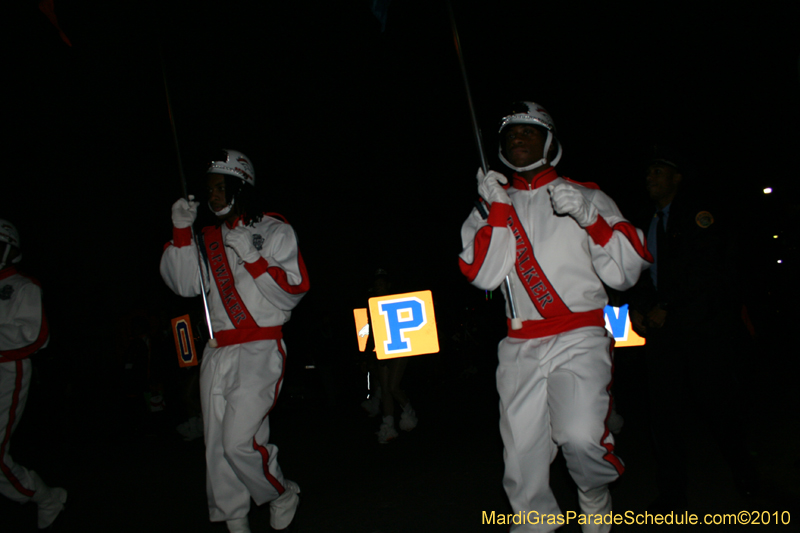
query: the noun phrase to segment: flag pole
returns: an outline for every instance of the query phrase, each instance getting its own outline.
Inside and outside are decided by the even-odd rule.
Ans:
[[[489,170],[482,141],[465,66],[462,49],[452,6],[451,1],[447,0],[447,4],[454,40],[456,50],[459,61],[460,69],[467,97],[473,130],[474,135],[482,167],[484,174],[488,174]],[[504,281],[511,318],[511,329],[518,330],[522,328],[522,321],[518,318],[512,290],[510,277],[507,274]],[[476,207],[483,218],[485,219],[489,216],[480,202],[476,201]]]
[[[159,46],[159,52],[161,61],[162,73],[170,123],[178,165],[183,197],[189,202],[189,196],[178,143],[178,139],[167,81],[165,60],[162,49]],[[216,344],[212,327],[208,303],[206,295],[206,286],[203,274],[203,259],[199,244],[196,237],[193,225],[190,225],[191,237],[196,246],[201,293],[204,309],[205,318],[210,338],[209,343],[212,347]]]

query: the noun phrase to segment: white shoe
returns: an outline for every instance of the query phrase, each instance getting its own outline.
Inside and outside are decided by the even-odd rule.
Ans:
[[[196,439],[204,437],[204,428],[203,421],[201,417],[197,416],[198,417],[193,417],[190,421],[190,429],[189,434],[185,436],[185,441],[192,441]]]
[[[67,491],[62,488],[51,488],[46,485],[36,472],[32,471],[30,473],[35,482],[36,491],[32,499],[38,505],[38,528],[43,529],[49,527],[55,520],[59,514],[65,507],[65,503],[67,499]]]
[[[378,440],[380,444],[385,444],[394,438],[398,437],[398,433],[394,426],[394,420],[393,416],[383,416],[383,422],[378,432],[375,433],[378,435]]]
[[[280,530],[287,528],[291,523],[295,515],[299,502],[299,498],[300,488],[296,483],[290,480],[284,480],[284,485],[285,491],[280,497],[270,503],[270,524],[273,529]]]
[[[176,427],[176,431],[182,435],[185,441],[191,441],[203,436],[203,424],[202,419],[198,416],[190,418],[185,422]]]
[[[606,515],[611,512],[612,507],[610,493],[607,484],[600,487],[584,492],[579,489],[578,496],[581,512],[586,515]],[[593,522],[589,524],[584,524],[580,527],[583,533],[608,533],[611,528],[611,524],[596,524]]]
[[[244,516],[246,517],[226,521],[227,526],[230,533],[251,533],[249,525],[248,517]]]
[[[411,431],[417,426],[418,422],[415,412],[411,406],[410,401],[404,406],[399,425],[400,429],[406,431]]]

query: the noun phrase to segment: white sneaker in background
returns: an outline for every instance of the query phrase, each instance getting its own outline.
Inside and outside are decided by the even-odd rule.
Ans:
[[[378,432],[375,433],[378,435],[378,440],[380,444],[385,444],[398,436],[398,432],[394,427],[394,416],[385,416]]]
[[[195,416],[176,427],[176,431],[183,436],[185,441],[191,441],[203,437],[203,425],[202,418],[198,416]]]
[[[400,429],[406,431],[411,431],[417,426],[418,422],[415,412],[409,401],[403,408],[403,412],[399,424]]]

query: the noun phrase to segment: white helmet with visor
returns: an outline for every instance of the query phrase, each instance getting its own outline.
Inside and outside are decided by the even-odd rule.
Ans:
[[[4,249],[0,254],[0,270],[7,266],[8,257],[12,246],[20,250],[20,240],[19,233],[14,225],[8,221],[0,218],[0,242],[5,243]],[[21,253],[18,253],[12,262],[17,264],[21,259]]]
[[[512,103],[510,112],[505,115],[501,121],[499,132],[501,136],[504,129],[508,126],[516,124],[527,124],[546,129],[547,133],[542,159],[524,167],[517,167],[510,163],[503,154],[503,144],[501,140],[499,151],[499,159],[507,166],[518,172],[522,172],[536,169],[548,163],[547,154],[549,153],[551,145],[555,142],[557,147],[556,156],[548,164],[555,167],[562,157],[562,146],[555,136],[555,124],[552,118],[544,108],[534,102],[526,101]]]
[[[207,174],[219,174],[233,176],[252,186],[255,184],[255,178],[253,166],[249,158],[241,152],[236,150],[222,149],[220,155],[216,156],[211,162],[207,170]],[[210,205],[208,206],[216,216],[225,216],[230,212],[235,202],[235,195],[232,194],[226,207],[220,211],[214,212]]]

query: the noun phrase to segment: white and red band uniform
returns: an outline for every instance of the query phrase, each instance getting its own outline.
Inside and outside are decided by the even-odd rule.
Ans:
[[[246,227],[260,256],[257,261],[244,263],[231,248],[224,245],[226,234],[242,220],[203,229],[205,253],[204,277],[212,326],[218,348],[206,346],[203,356],[200,381],[206,448],[208,502],[211,521],[226,521],[247,517],[251,498],[259,505],[274,500],[284,492],[284,478],[277,461],[277,447],[269,442],[269,413],[273,409],[282,385],[286,359],[286,348],[282,340],[281,327],[291,317],[291,312],[309,288],[308,276],[291,225],[265,214],[262,220]],[[177,294],[188,297],[197,296],[201,292],[197,248],[192,240],[190,228],[173,229],[173,240],[165,246],[160,269],[166,284]]]
[[[14,462],[9,453],[11,437],[22,416],[26,402],[32,374],[32,365],[29,357],[47,345],[49,341],[49,330],[42,303],[42,292],[38,281],[17,272],[16,268],[10,267],[0,270],[0,494],[20,503],[28,502],[35,493],[35,483],[28,470]]]
[[[605,423],[611,409],[612,352],[613,342],[604,329],[603,310],[608,300],[603,284],[620,291],[632,287],[651,262],[642,233],[623,218],[615,203],[592,183],[581,184],[558,176],[553,167],[536,174],[531,185],[516,173],[507,189],[512,205],[494,202],[485,221],[475,208],[462,227],[461,271],[473,285],[485,290],[501,289],[505,295],[504,277],[509,276],[517,315],[523,322],[522,329],[512,330],[509,323],[508,335],[499,345],[497,378],[501,416],[500,426],[505,448],[504,485],[514,512],[561,513],[549,485],[549,466],[561,446],[570,472],[581,492],[601,488],[617,478],[625,468],[614,452],[614,440]],[[572,217],[555,215],[546,185],[570,183],[598,210],[597,222],[584,229]],[[556,525],[514,525],[511,531],[553,531]]]

